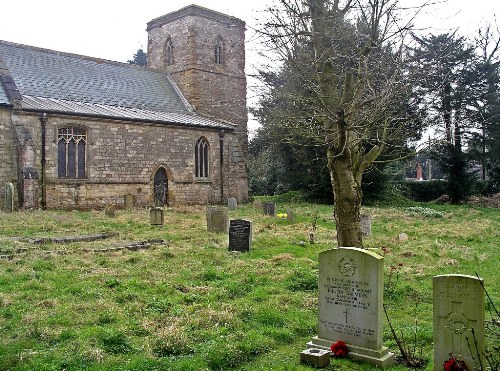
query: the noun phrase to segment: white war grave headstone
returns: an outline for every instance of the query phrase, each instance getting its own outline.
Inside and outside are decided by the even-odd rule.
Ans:
[[[394,356],[382,343],[383,303],[383,257],[367,250],[351,247],[342,247],[324,251],[319,254],[318,309],[318,335],[307,344],[308,348],[330,349],[332,343],[341,340],[347,344],[349,350],[348,357],[375,365],[383,368],[393,364]]]
[[[484,322],[485,318],[484,291],[481,284],[481,280],[473,276],[455,274],[441,275],[433,277],[433,330],[434,352],[434,370],[442,371],[444,362],[452,357],[465,362],[468,370],[475,370],[479,364],[485,365],[483,357],[484,353]],[[473,337],[472,328],[475,333]]]

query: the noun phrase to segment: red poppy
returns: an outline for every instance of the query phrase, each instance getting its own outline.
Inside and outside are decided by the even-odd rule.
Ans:
[[[452,357],[451,358],[444,362],[444,370],[447,371],[466,371],[467,369],[465,362]]]
[[[348,352],[348,348],[345,342],[339,340],[331,345],[331,351],[336,358],[342,358],[346,356]]]

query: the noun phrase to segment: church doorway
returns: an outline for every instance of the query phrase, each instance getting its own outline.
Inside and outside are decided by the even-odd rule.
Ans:
[[[168,184],[167,173],[165,168],[161,167],[156,171],[154,178],[154,202],[155,206],[163,207],[167,205]]]

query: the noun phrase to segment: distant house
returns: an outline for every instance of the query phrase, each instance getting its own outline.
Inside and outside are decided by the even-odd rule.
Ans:
[[[9,182],[15,184],[17,208],[30,208],[44,206],[51,208],[100,208],[107,204],[123,204],[125,195],[138,205],[195,204],[220,203],[232,196],[243,202],[248,199],[247,158],[247,121],[244,37],[245,23],[236,18],[193,5],[148,22],[148,67],[143,67],[0,41],[0,183],[2,187]],[[0,204],[5,203],[3,190],[0,194]]]

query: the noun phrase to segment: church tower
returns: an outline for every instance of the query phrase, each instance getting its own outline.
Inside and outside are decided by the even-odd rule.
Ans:
[[[245,21],[195,5],[191,5],[179,10],[154,19],[147,24],[148,40],[148,67],[159,69],[166,69],[177,84],[188,101],[194,108],[196,112],[208,117],[237,124],[235,131],[239,143],[237,152],[246,164],[248,143],[247,122],[245,60]]]

